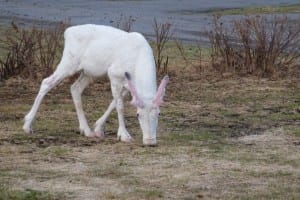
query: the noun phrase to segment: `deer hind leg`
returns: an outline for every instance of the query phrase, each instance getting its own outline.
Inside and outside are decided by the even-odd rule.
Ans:
[[[41,84],[40,89],[32,107],[28,114],[25,116],[24,121],[23,130],[27,133],[33,133],[31,126],[32,126],[32,123],[34,120],[39,107],[44,97],[50,90],[61,82],[64,78],[68,76],[69,75],[65,74],[53,73],[52,75],[44,79],[43,80]]]
[[[90,137],[101,137],[101,139],[104,135],[93,133],[90,128],[87,121],[83,110],[82,103],[81,95],[84,90],[88,85],[88,84],[92,82],[92,78],[88,76],[83,73],[82,72],[80,76],[71,87],[71,92],[75,107],[77,115],[79,122],[79,128],[82,134],[83,132],[85,136]]]

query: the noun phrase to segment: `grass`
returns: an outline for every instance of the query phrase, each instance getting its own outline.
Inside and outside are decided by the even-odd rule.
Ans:
[[[158,147],[145,147],[141,145],[141,131],[135,116],[136,112],[126,101],[125,108],[126,124],[136,141],[130,144],[121,143],[115,139],[118,125],[116,113],[112,115],[105,127],[106,136],[105,140],[84,137],[78,133],[78,122],[69,90],[71,83],[67,82],[49,93],[43,102],[34,125],[35,135],[25,135],[22,130],[22,119],[32,104],[40,82],[14,78],[0,84],[0,199],[151,199],[298,199],[300,195],[298,180],[300,175],[299,126],[299,98],[300,90],[297,78],[275,80],[233,77],[226,79],[210,74],[202,74],[190,63],[184,63],[175,47],[176,43],[168,43],[167,49],[170,60],[170,81],[166,93],[166,106],[162,107],[158,131]],[[100,82],[96,82],[84,92],[84,109],[91,126],[101,115],[109,104],[111,96],[108,86]],[[199,49],[194,45],[185,45],[184,49],[187,57],[192,58],[197,56]]]
[[[141,198],[150,199],[156,199],[161,198],[159,199],[163,198],[163,192],[159,190],[136,190],[135,193],[139,195]]]
[[[295,127],[289,128],[288,126],[287,131],[287,132],[291,132],[290,133],[295,135],[299,137],[300,137],[300,128],[299,127]]]
[[[46,192],[39,191],[35,190],[27,189],[23,191],[14,190],[10,190],[6,188],[0,188],[0,200],[37,200],[41,199],[50,200],[59,199],[62,197],[55,197]]]
[[[300,11],[300,4],[291,4],[293,5],[289,5],[269,6],[262,6],[258,7],[254,6],[245,7],[237,8],[216,8],[205,10],[184,10],[180,11],[180,13],[186,15],[205,14],[216,15],[214,14],[225,15],[244,15],[265,14],[278,14],[295,13],[299,13]]]
[[[228,15],[243,15],[248,14],[246,15],[261,14],[277,14],[282,13],[280,14],[289,13],[299,13],[300,11],[300,4],[296,4],[292,5],[288,5],[272,6],[252,7],[239,8],[229,9],[221,9],[209,10],[205,13],[215,14]]]
[[[161,115],[159,127],[159,146],[154,148],[141,147],[140,130],[134,116],[136,112],[126,103],[127,128],[132,132],[136,140],[134,144],[126,144],[116,141],[117,122],[114,116],[105,127],[109,134],[104,141],[86,138],[76,133],[78,124],[72,104],[68,99],[69,85],[65,84],[59,89],[54,90],[55,96],[48,95],[39,112],[37,120],[34,125],[36,135],[24,135],[20,129],[22,116],[29,108],[35,95],[31,95],[22,105],[22,96],[13,98],[20,104],[14,110],[10,100],[2,98],[1,117],[6,122],[1,124],[0,152],[1,156],[0,183],[10,191],[10,195],[20,196],[29,195],[52,199],[61,194],[66,199],[94,198],[101,197],[108,199],[162,199],[166,198],[177,199],[217,198],[236,199],[244,198],[249,199],[297,197],[299,188],[295,181],[299,173],[299,150],[296,142],[300,140],[295,133],[299,124],[297,102],[299,87],[290,87],[292,80],[269,81],[264,79],[232,79],[217,81],[207,81],[200,79],[188,79],[182,74],[174,77],[167,91],[167,105],[161,108]],[[94,100],[102,86],[96,83],[85,92],[84,107],[90,121],[95,120],[99,117],[95,112],[103,111],[110,100],[99,98]],[[16,87],[14,92],[34,94],[35,87],[28,87],[25,91],[18,87],[19,82],[11,82],[1,86],[4,96],[14,95],[5,87]],[[28,188],[37,191],[52,191],[31,194],[24,192]],[[17,121],[13,113],[20,113]],[[186,90],[178,90],[183,84]]]
[[[61,146],[51,146],[49,147],[44,150],[44,154],[45,156],[49,156],[49,155],[61,157],[62,156],[67,156],[69,154],[70,150],[70,148]]]

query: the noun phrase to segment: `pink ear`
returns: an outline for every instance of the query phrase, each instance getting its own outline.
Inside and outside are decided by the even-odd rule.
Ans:
[[[153,105],[154,107],[158,107],[164,103],[163,98],[165,93],[165,89],[167,84],[169,80],[169,76],[167,75],[166,75],[161,82],[161,83],[158,89],[154,99],[153,101]]]
[[[127,72],[125,72],[125,76],[127,80],[128,84],[128,89],[130,92],[133,98],[132,99],[131,104],[136,107],[143,108],[144,106],[144,104],[142,100],[138,97],[137,92],[133,83],[131,79],[131,77],[129,73]]]

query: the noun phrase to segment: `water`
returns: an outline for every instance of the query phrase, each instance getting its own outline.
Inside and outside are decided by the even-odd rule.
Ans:
[[[177,37],[187,41],[190,40],[199,40],[198,35],[209,27],[211,20],[208,15],[201,13],[206,10],[218,8],[237,8],[251,6],[284,5],[300,3],[300,0],[210,0],[122,0],[91,0],[87,1],[79,0],[59,0],[61,1],[53,0],[0,0],[0,17],[4,17],[7,19],[19,18],[33,20],[60,21],[70,19],[72,24],[82,24],[89,23],[111,25],[115,25],[121,18],[125,19],[131,16],[134,20],[132,30],[141,32],[148,36],[153,34],[153,30],[152,26],[154,18],[163,23],[168,22],[172,24]],[[290,15],[291,18],[300,18],[300,13]]]

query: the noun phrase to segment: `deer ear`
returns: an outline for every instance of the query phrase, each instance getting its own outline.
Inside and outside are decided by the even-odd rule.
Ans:
[[[128,85],[127,89],[129,90],[132,96],[131,104],[136,107],[143,108],[144,108],[144,103],[139,97],[136,90],[131,78],[130,74],[127,72],[125,72],[125,77],[127,81]]]
[[[154,99],[153,100],[153,107],[158,107],[164,103],[163,98],[165,94],[165,90],[166,86],[169,81],[169,77],[167,74],[162,80],[157,91]]]

